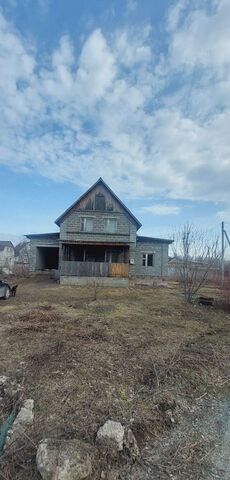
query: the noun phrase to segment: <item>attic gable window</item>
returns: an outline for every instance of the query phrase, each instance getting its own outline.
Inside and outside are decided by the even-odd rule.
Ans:
[[[105,196],[102,194],[100,193],[95,195],[95,210],[98,210],[105,211]]]

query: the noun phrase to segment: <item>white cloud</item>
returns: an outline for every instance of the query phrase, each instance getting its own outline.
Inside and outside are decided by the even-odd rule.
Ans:
[[[230,43],[229,28],[230,6],[229,0],[208,0],[210,1],[198,2],[201,8],[194,8],[183,22],[178,27],[178,22],[183,9],[187,4],[187,2],[179,2],[171,12],[170,27],[174,26],[174,30],[170,50],[173,63],[179,65],[183,64],[190,68],[197,67],[214,67],[218,66],[221,69],[230,64]],[[175,19],[172,21],[173,13]]]
[[[78,70],[76,76],[76,83],[77,93],[82,94],[88,104],[89,98],[94,104],[94,101],[99,100],[103,97],[111,86],[116,74],[115,61],[106,40],[101,31],[97,28],[86,41],[83,47],[80,57]]]
[[[135,30],[128,29],[124,31],[118,31],[115,37],[115,46],[114,53],[116,56],[118,63],[127,67],[132,67],[136,64],[144,62],[150,62],[152,57],[152,51],[148,43],[149,41],[149,36],[151,32],[151,27],[148,25],[139,33]]]
[[[0,42],[2,46],[0,54],[0,99],[2,107],[1,124],[0,162],[16,170],[33,171],[58,181],[66,180],[86,187],[100,175],[118,192],[138,197],[160,195],[173,199],[182,198],[229,202],[230,151],[229,127],[230,119],[230,98],[229,39],[225,21],[229,3],[224,0],[212,4],[212,9],[203,9],[203,3],[196,0],[194,9],[190,2],[180,2],[176,4],[177,10],[171,11],[167,27],[169,42],[168,52],[157,54],[152,43],[149,26],[137,31],[128,27],[105,36],[100,29],[96,29],[85,39],[78,57],[68,36],[63,36],[48,60],[39,56],[4,17],[0,16]],[[214,31],[221,53],[218,57],[214,39]]]
[[[177,215],[180,213],[180,209],[179,207],[174,205],[160,204],[153,204],[155,205],[147,206],[143,207],[142,210],[148,213],[155,215],[161,215],[159,216],[166,215]]]
[[[184,12],[187,6],[188,6],[189,0],[179,0],[168,10],[168,14],[167,23],[168,31],[172,31],[178,28],[180,22],[183,17]]]

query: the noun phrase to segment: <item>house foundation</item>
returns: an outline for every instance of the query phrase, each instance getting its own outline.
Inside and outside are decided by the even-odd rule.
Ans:
[[[127,278],[104,277],[88,277],[80,276],[82,277],[72,276],[61,276],[60,279],[60,284],[63,285],[67,285],[72,286],[70,285],[80,286],[95,285],[99,286],[112,287],[128,287],[129,285],[129,279]]]

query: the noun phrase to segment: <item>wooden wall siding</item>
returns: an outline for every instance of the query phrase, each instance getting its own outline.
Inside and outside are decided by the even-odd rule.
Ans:
[[[122,207],[110,193],[103,185],[97,185],[92,191],[88,193],[88,195],[81,200],[75,208],[78,210],[95,210],[95,195],[99,194],[99,193],[104,195],[105,197],[105,210],[109,212],[113,211],[123,213],[124,211]]]
[[[129,264],[117,263],[112,264],[104,262],[82,262],[66,261],[62,261],[61,266],[61,275],[68,276],[74,276],[97,277],[109,277],[107,276],[116,277],[128,277],[129,271]]]
[[[109,276],[114,277],[128,277],[129,275],[129,264],[125,263],[111,263],[109,266]]]
[[[69,276],[75,276],[98,277],[107,277],[109,272],[109,264],[104,262],[84,262],[66,261],[62,261],[61,268],[61,275]]]

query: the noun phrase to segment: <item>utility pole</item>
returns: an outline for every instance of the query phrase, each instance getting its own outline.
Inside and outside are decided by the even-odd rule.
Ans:
[[[221,276],[222,284],[224,281],[224,254],[225,246],[224,242],[225,234],[224,226],[224,222],[222,220],[221,225]]]
[[[224,230],[225,236],[230,247],[230,241],[227,233],[226,230]]]

